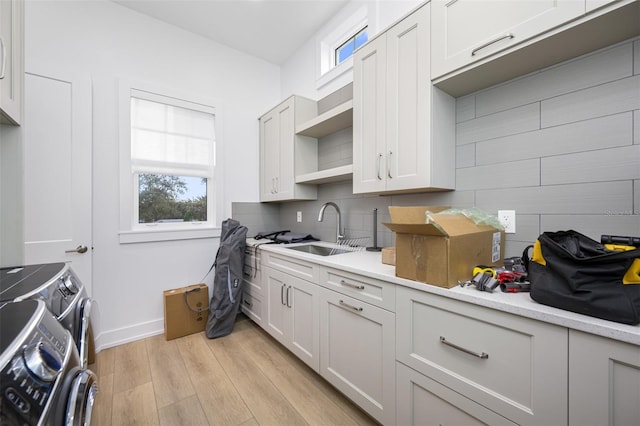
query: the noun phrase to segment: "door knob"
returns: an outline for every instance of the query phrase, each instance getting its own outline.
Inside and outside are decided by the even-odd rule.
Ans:
[[[67,250],[66,249],[65,253],[79,253],[81,254],[87,252],[88,248],[86,246],[80,245],[75,249]]]

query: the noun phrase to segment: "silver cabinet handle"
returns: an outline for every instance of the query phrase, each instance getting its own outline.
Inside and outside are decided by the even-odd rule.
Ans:
[[[339,303],[341,305],[348,308],[353,310],[357,312],[359,312],[363,311],[363,308],[361,307],[356,307],[347,303],[342,300],[340,300]]]
[[[68,250],[65,250],[65,253],[78,253],[82,254],[88,251],[88,249],[86,246],[80,245],[77,248]]]
[[[6,51],[5,47],[4,40],[1,36],[0,38],[0,42],[1,56],[0,75],[0,79],[4,79],[5,77],[6,63]]]
[[[280,178],[276,177],[275,178],[275,188],[274,190],[276,194],[279,192],[279,183],[278,179]]]
[[[359,285],[350,283],[344,280],[341,280],[340,283],[342,285],[350,287],[356,289],[361,290],[365,289],[365,286],[363,285]]]
[[[471,56],[475,56],[476,53],[481,50],[493,44],[505,39],[512,39],[515,37],[513,33],[509,33],[488,42],[476,48],[471,52]]]
[[[391,174],[391,161],[392,151],[389,151],[387,159],[387,172],[388,178],[392,179],[393,178]]]
[[[283,284],[281,287],[281,303],[282,305],[286,305],[284,299],[284,290],[286,286],[286,284]]]
[[[381,174],[381,161],[383,154],[381,153],[378,154],[377,171],[377,176],[378,180],[382,180]]]
[[[244,298],[243,303],[246,305],[250,307],[252,307],[252,303],[245,299]]]
[[[440,342],[455,349],[459,350],[465,353],[472,355],[481,359],[488,359],[489,355],[488,353],[482,352],[481,353],[470,350],[465,348],[446,340],[444,336],[440,336]]]
[[[286,306],[290,308],[291,308],[290,299],[290,294],[291,286],[289,286],[287,287],[286,296]]]

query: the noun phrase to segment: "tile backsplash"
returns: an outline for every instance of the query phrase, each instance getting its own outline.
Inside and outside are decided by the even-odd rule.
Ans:
[[[573,229],[598,240],[602,234],[640,236],[640,39],[633,39],[523,77],[456,99],[456,190],[447,192],[377,196],[353,194],[351,181],[320,185],[317,201],[293,202],[279,204],[233,203],[233,216],[249,227],[249,235],[269,229],[290,229],[296,232],[309,232],[324,240],[334,241],[336,226],[335,211],[328,209],[323,222],[317,222],[318,212],[323,202],[332,201],[339,204],[347,238],[372,237],[373,209],[378,208],[378,246],[394,245],[393,236],[381,223],[389,221],[388,205],[449,205],[460,208],[477,207],[495,215],[498,210],[516,210],[516,233],[506,235],[506,256],[518,255],[544,231]],[[331,167],[350,162],[351,131],[334,134],[320,153],[319,163]],[[302,212],[303,223],[295,222],[298,210]],[[366,245],[374,245],[370,238]]]

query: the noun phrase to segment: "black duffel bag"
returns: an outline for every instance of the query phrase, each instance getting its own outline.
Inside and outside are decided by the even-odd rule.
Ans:
[[[546,232],[540,235],[533,248],[531,260],[528,264],[528,276],[531,283],[530,295],[532,299],[539,303],[582,314],[617,322],[634,325],[640,323],[640,249],[625,251],[611,251],[602,244],[573,230],[556,232]]]

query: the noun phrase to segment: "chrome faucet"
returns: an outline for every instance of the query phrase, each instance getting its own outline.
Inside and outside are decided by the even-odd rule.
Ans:
[[[333,206],[337,213],[337,221],[336,242],[338,243],[345,238],[342,232],[342,228],[341,213],[338,205],[332,202],[328,202],[323,204],[319,212],[318,219],[319,222],[323,221],[324,213],[327,206]]]

